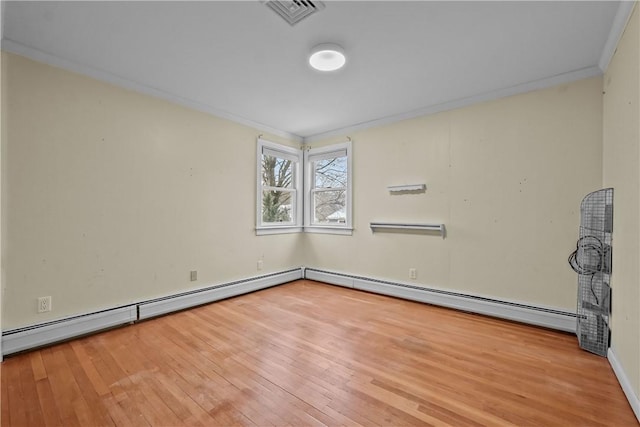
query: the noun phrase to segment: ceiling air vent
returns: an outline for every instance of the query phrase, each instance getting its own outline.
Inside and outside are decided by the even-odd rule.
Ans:
[[[288,1],[282,0],[268,0],[264,3],[292,26],[309,16],[323,9],[324,9],[324,4],[319,1],[297,0]]]

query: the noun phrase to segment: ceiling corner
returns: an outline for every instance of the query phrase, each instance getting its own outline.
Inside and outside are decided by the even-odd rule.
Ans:
[[[4,38],[5,20],[5,9],[6,1],[4,0],[0,0],[0,41]]]
[[[604,74],[614,54],[618,43],[623,33],[636,3],[635,1],[621,1],[620,3],[609,33],[607,40],[605,44],[598,63],[600,69]]]

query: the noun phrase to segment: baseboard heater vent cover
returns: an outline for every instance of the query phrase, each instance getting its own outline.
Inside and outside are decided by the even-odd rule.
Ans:
[[[576,329],[576,314],[556,309],[529,305],[510,301],[506,301],[407,284],[311,268],[307,267],[305,271],[305,278],[327,283],[371,292],[435,305],[501,318],[563,331],[575,333]]]
[[[184,293],[148,301],[138,304],[139,318],[141,320],[192,307],[247,293],[296,280],[302,279],[302,268],[297,268],[292,270],[260,276],[253,278],[240,280]]]
[[[136,305],[121,307],[67,318],[22,328],[6,331],[2,335],[2,351],[4,355],[11,354],[65,340],[136,321],[137,317]]]
[[[47,345],[129,323],[212,302],[300,279],[303,277],[303,268],[296,268],[290,270],[239,280],[151,300],[135,303],[125,306],[61,319],[2,332],[2,350],[3,356]]]

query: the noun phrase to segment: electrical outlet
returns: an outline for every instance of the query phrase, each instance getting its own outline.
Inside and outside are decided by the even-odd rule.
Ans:
[[[257,270],[259,271],[263,269],[263,260],[258,260],[257,263]]]
[[[52,298],[51,296],[47,296],[45,297],[39,297],[38,300],[38,305],[37,309],[38,313],[42,313],[51,311],[52,309]]]
[[[190,281],[196,281],[197,279],[197,271],[193,270],[194,271],[190,271]]]
[[[416,279],[417,277],[417,270],[414,268],[410,268],[409,271],[409,278],[412,279]]]

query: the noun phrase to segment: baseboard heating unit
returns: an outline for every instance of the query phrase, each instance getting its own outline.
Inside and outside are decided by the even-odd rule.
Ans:
[[[405,299],[501,318],[573,333],[576,333],[576,314],[552,308],[539,307],[515,302],[505,301],[483,297],[406,284],[310,268],[305,268],[305,278],[311,280],[327,283]]]
[[[180,310],[251,292],[303,278],[302,269],[298,268],[291,270],[262,276],[255,278],[241,280],[201,289],[194,291],[148,301],[138,304],[139,314],[139,320],[145,319]]]
[[[184,309],[217,301],[300,279],[303,277],[303,268],[296,268],[290,270],[224,283],[169,296],[140,302],[116,308],[66,318],[2,332],[2,355],[7,355],[69,339],[87,334]]]
[[[113,309],[80,315],[23,328],[5,331],[2,334],[2,353],[6,355],[57,342],[136,321],[137,317],[136,306],[130,305]]]
[[[576,317],[575,313],[464,294],[359,276],[310,268],[296,268],[289,270],[225,283],[115,308],[57,320],[18,329],[2,331],[2,354],[7,355],[84,335],[106,329],[217,301],[304,278],[365,291],[507,319],[574,333],[576,326]]]

